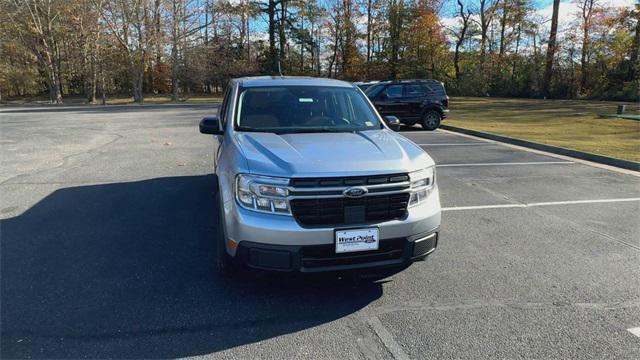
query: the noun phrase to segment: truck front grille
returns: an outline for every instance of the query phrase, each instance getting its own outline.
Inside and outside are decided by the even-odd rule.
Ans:
[[[404,217],[407,212],[407,207],[410,195],[408,192],[380,195],[372,195],[356,199],[343,197],[305,199],[294,199],[290,201],[293,216],[300,224],[308,226],[321,225],[343,225],[356,224],[370,222],[378,222],[387,221]]]

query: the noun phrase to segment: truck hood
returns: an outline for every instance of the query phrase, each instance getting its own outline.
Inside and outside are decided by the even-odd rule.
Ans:
[[[234,133],[235,140],[246,160],[250,172],[255,174],[286,177],[345,176],[371,174],[399,173],[417,170],[433,165],[434,161],[418,146],[406,138],[389,129],[364,131],[357,133],[308,133],[288,134],[260,133]]]

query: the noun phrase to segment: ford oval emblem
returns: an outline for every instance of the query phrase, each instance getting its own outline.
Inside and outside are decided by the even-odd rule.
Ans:
[[[351,187],[344,190],[343,193],[344,196],[350,198],[358,198],[364,196],[368,193],[368,189],[365,187],[358,186],[356,187]]]

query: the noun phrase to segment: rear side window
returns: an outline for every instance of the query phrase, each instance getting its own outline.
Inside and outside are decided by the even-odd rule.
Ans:
[[[416,97],[425,95],[425,91],[424,91],[423,87],[417,84],[407,84],[409,85],[404,85],[405,91],[405,96],[410,97]]]
[[[401,97],[402,95],[402,85],[389,85],[385,90],[385,95],[390,98],[394,98]]]

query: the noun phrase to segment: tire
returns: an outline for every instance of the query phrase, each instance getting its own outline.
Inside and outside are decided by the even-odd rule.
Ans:
[[[439,112],[435,110],[427,110],[423,115],[422,121],[421,124],[424,130],[432,131],[438,128],[440,124],[441,120],[441,116]]]

